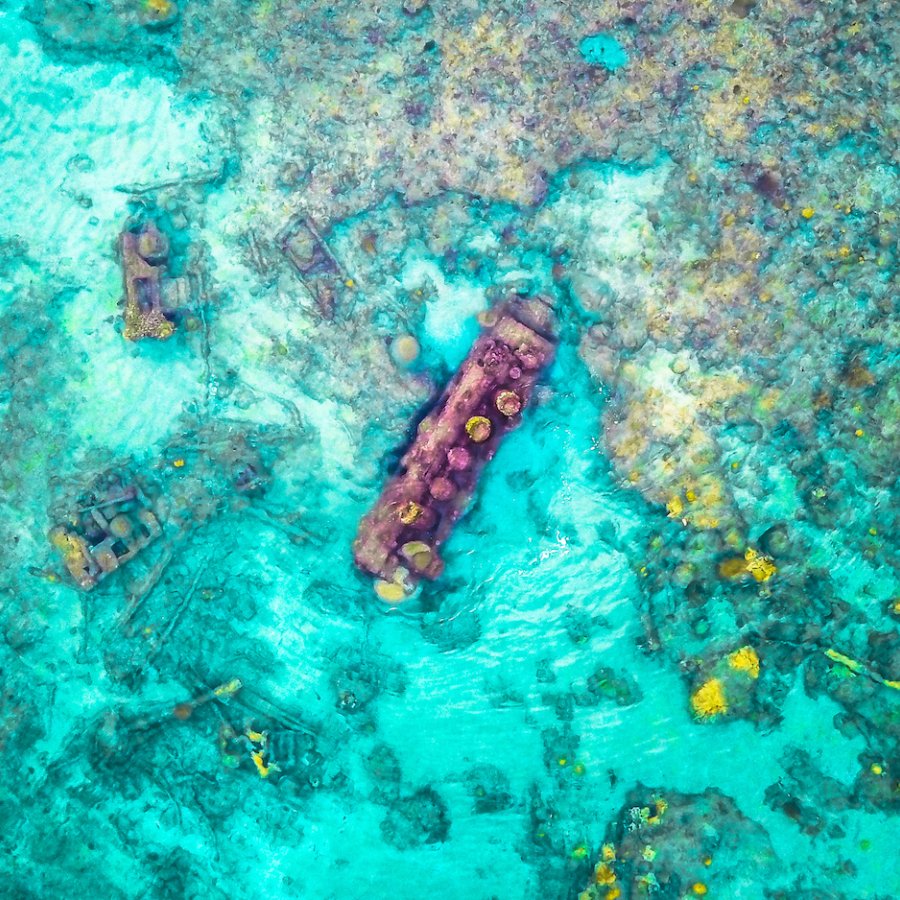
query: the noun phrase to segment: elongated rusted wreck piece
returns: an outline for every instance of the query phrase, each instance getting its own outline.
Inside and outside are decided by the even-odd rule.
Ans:
[[[518,425],[541,371],[553,358],[552,314],[548,305],[539,299],[509,301],[491,314],[489,322],[430,413],[421,422],[411,445],[402,458],[398,472],[390,479],[372,510],[361,521],[353,552],[358,567],[380,578],[375,590],[384,599],[395,602],[406,598],[420,578],[437,579],[444,567],[438,551],[474,493],[481,469],[494,455],[503,435]]]

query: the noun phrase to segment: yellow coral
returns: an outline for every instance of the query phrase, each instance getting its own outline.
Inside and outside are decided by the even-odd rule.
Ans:
[[[651,825],[657,825],[668,808],[668,803],[663,798],[659,798],[654,802],[655,812],[652,814],[647,816],[646,822]]]
[[[833,661],[843,665],[855,674],[859,674],[863,672],[863,667],[859,662],[831,648],[824,651],[826,656]]]
[[[772,412],[776,407],[783,393],[774,387],[762,393],[758,401],[759,407],[762,412]]]
[[[424,511],[422,506],[414,501],[408,501],[401,506],[398,511],[398,516],[401,522],[406,525],[410,525],[417,521],[422,515]]]
[[[240,679],[234,678],[216,687],[213,691],[213,695],[217,697],[231,697],[244,686]]]
[[[481,443],[485,441],[490,437],[492,429],[490,420],[483,416],[474,416],[469,418],[465,425],[465,430],[470,439],[476,443]]]
[[[768,580],[777,572],[777,568],[772,559],[749,547],[745,552],[743,558],[736,557],[723,561],[719,566],[719,573],[724,577],[733,579],[749,574],[758,582],[762,583]]]
[[[395,581],[378,580],[375,584],[374,589],[377,595],[383,600],[390,603],[398,603],[402,601],[406,598],[406,592],[402,583]]]
[[[752,647],[746,646],[731,653],[728,658],[730,666],[734,669],[738,671],[744,672],[754,679],[759,678],[760,668],[760,663],[758,655]]]
[[[270,766],[266,765],[263,755],[258,752],[253,752],[251,756],[260,776],[264,778],[269,776],[271,768]]]
[[[611,885],[616,881],[616,874],[606,862],[600,862],[595,869],[595,880],[598,884]]]
[[[745,560],[741,557],[732,557],[719,564],[719,574],[724,577],[729,578],[737,578],[747,573]]]
[[[691,697],[691,704],[696,715],[701,718],[710,718],[727,712],[728,707],[723,684],[718,678],[711,678],[698,688]]]
[[[717,528],[719,524],[719,520],[717,517],[702,513],[697,515],[693,518],[692,523],[697,529],[705,530]]]
[[[745,552],[746,568],[748,573],[752,575],[757,582],[765,582],[777,572],[777,568],[771,558],[760,554],[751,548]]]

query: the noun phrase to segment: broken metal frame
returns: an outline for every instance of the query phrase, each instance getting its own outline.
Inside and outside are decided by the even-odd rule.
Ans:
[[[351,291],[351,297],[358,284],[328,245],[321,231],[309,213],[301,211],[294,214],[276,234],[274,240],[280,251],[289,263],[313,301],[325,317],[331,316],[334,311],[328,308],[328,301],[337,299],[337,290],[334,297],[323,297],[320,284],[332,290],[337,286],[324,281],[330,273],[332,281],[340,281],[341,293]],[[314,249],[320,251],[330,264],[332,272],[315,272],[316,267],[321,264],[315,260],[306,267],[297,257],[291,246],[291,241],[305,229],[312,238]],[[352,298],[342,311],[345,315],[351,314],[355,304]]]
[[[65,567],[82,590],[89,591],[107,576],[129,561],[162,534],[162,528],[151,503],[136,484],[131,484],[120,492],[95,504],[77,508],[73,517],[66,523],[56,524],[49,533],[50,542],[61,554]],[[121,506],[109,517],[100,511]]]

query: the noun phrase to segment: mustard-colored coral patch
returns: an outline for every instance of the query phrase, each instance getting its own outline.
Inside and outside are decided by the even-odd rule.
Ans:
[[[700,686],[691,697],[691,705],[696,715],[701,718],[710,718],[724,714],[728,711],[728,707],[723,683],[718,679],[712,678]]]
[[[745,553],[746,567],[749,574],[758,582],[763,582],[768,580],[777,572],[777,568],[770,557],[763,555],[752,549],[748,549]]]
[[[595,869],[595,880],[598,884],[611,885],[616,881],[616,876],[611,866],[604,862],[600,862]]]
[[[719,574],[723,577],[731,579],[739,578],[745,575],[750,575],[758,582],[762,583],[770,579],[777,571],[777,567],[771,557],[761,554],[752,548],[748,548],[745,552],[743,557],[734,557],[723,561],[719,566]]]
[[[746,646],[733,652],[728,658],[730,666],[737,671],[744,672],[754,679],[759,678],[760,668],[760,663],[758,655],[752,647]]]

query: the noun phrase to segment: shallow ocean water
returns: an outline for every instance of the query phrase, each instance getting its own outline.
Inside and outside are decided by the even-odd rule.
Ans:
[[[896,155],[836,133],[818,172],[797,173],[766,143],[773,124],[736,122],[719,107],[756,90],[777,24],[710,4],[701,31],[736,18],[738,92],[728,82],[701,119],[724,147],[689,149],[695,122],[672,100],[674,138],[654,124],[653,54],[675,53],[689,98],[694,80],[712,94],[692,37],[671,23],[672,46],[640,37],[657,19],[551,9],[408,2],[385,12],[272,4],[148,4],[0,3],[0,207],[3,459],[0,463],[3,632],[3,897],[225,897],[242,890],[277,897],[611,898],[900,898],[897,505]],[[385,605],[353,563],[351,542],[421,414],[469,351],[482,313],[511,291],[549,296],[559,317],[558,352],[519,428],[505,439],[445,549],[445,574],[400,606]],[[163,523],[163,536],[90,591],[79,591],[46,538],[104,471],[139,484]],[[124,339],[117,237],[129,221],[151,218],[171,234],[171,275],[192,274],[187,312],[168,341]],[[301,211],[314,221],[342,271],[331,307],[285,260],[276,234]],[[583,92],[620,97],[618,149],[591,144],[602,108],[547,113],[533,98]],[[529,44],[528,15],[580,74],[561,88],[560,61]],[[527,46],[536,72],[523,101],[506,75]],[[871,98],[869,132],[890,131],[896,97]],[[409,126],[431,145],[393,162]],[[733,146],[747,146],[780,186],[770,187]],[[801,161],[818,130],[783,137]],[[396,340],[414,334],[417,360],[398,363]],[[876,29],[883,7],[859,5],[854,19]],[[474,108],[441,85],[471,79]],[[235,488],[248,464],[261,476],[259,491]],[[535,124],[506,132],[533,101]],[[322,63],[290,44],[315,45],[321,29]],[[794,21],[829,29],[801,4]],[[423,95],[437,96],[428,118],[414,106]],[[839,129],[823,106],[811,124]],[[436,74],[417,60],[442,52]],[[711,683],[726,693],[709,709]]]

